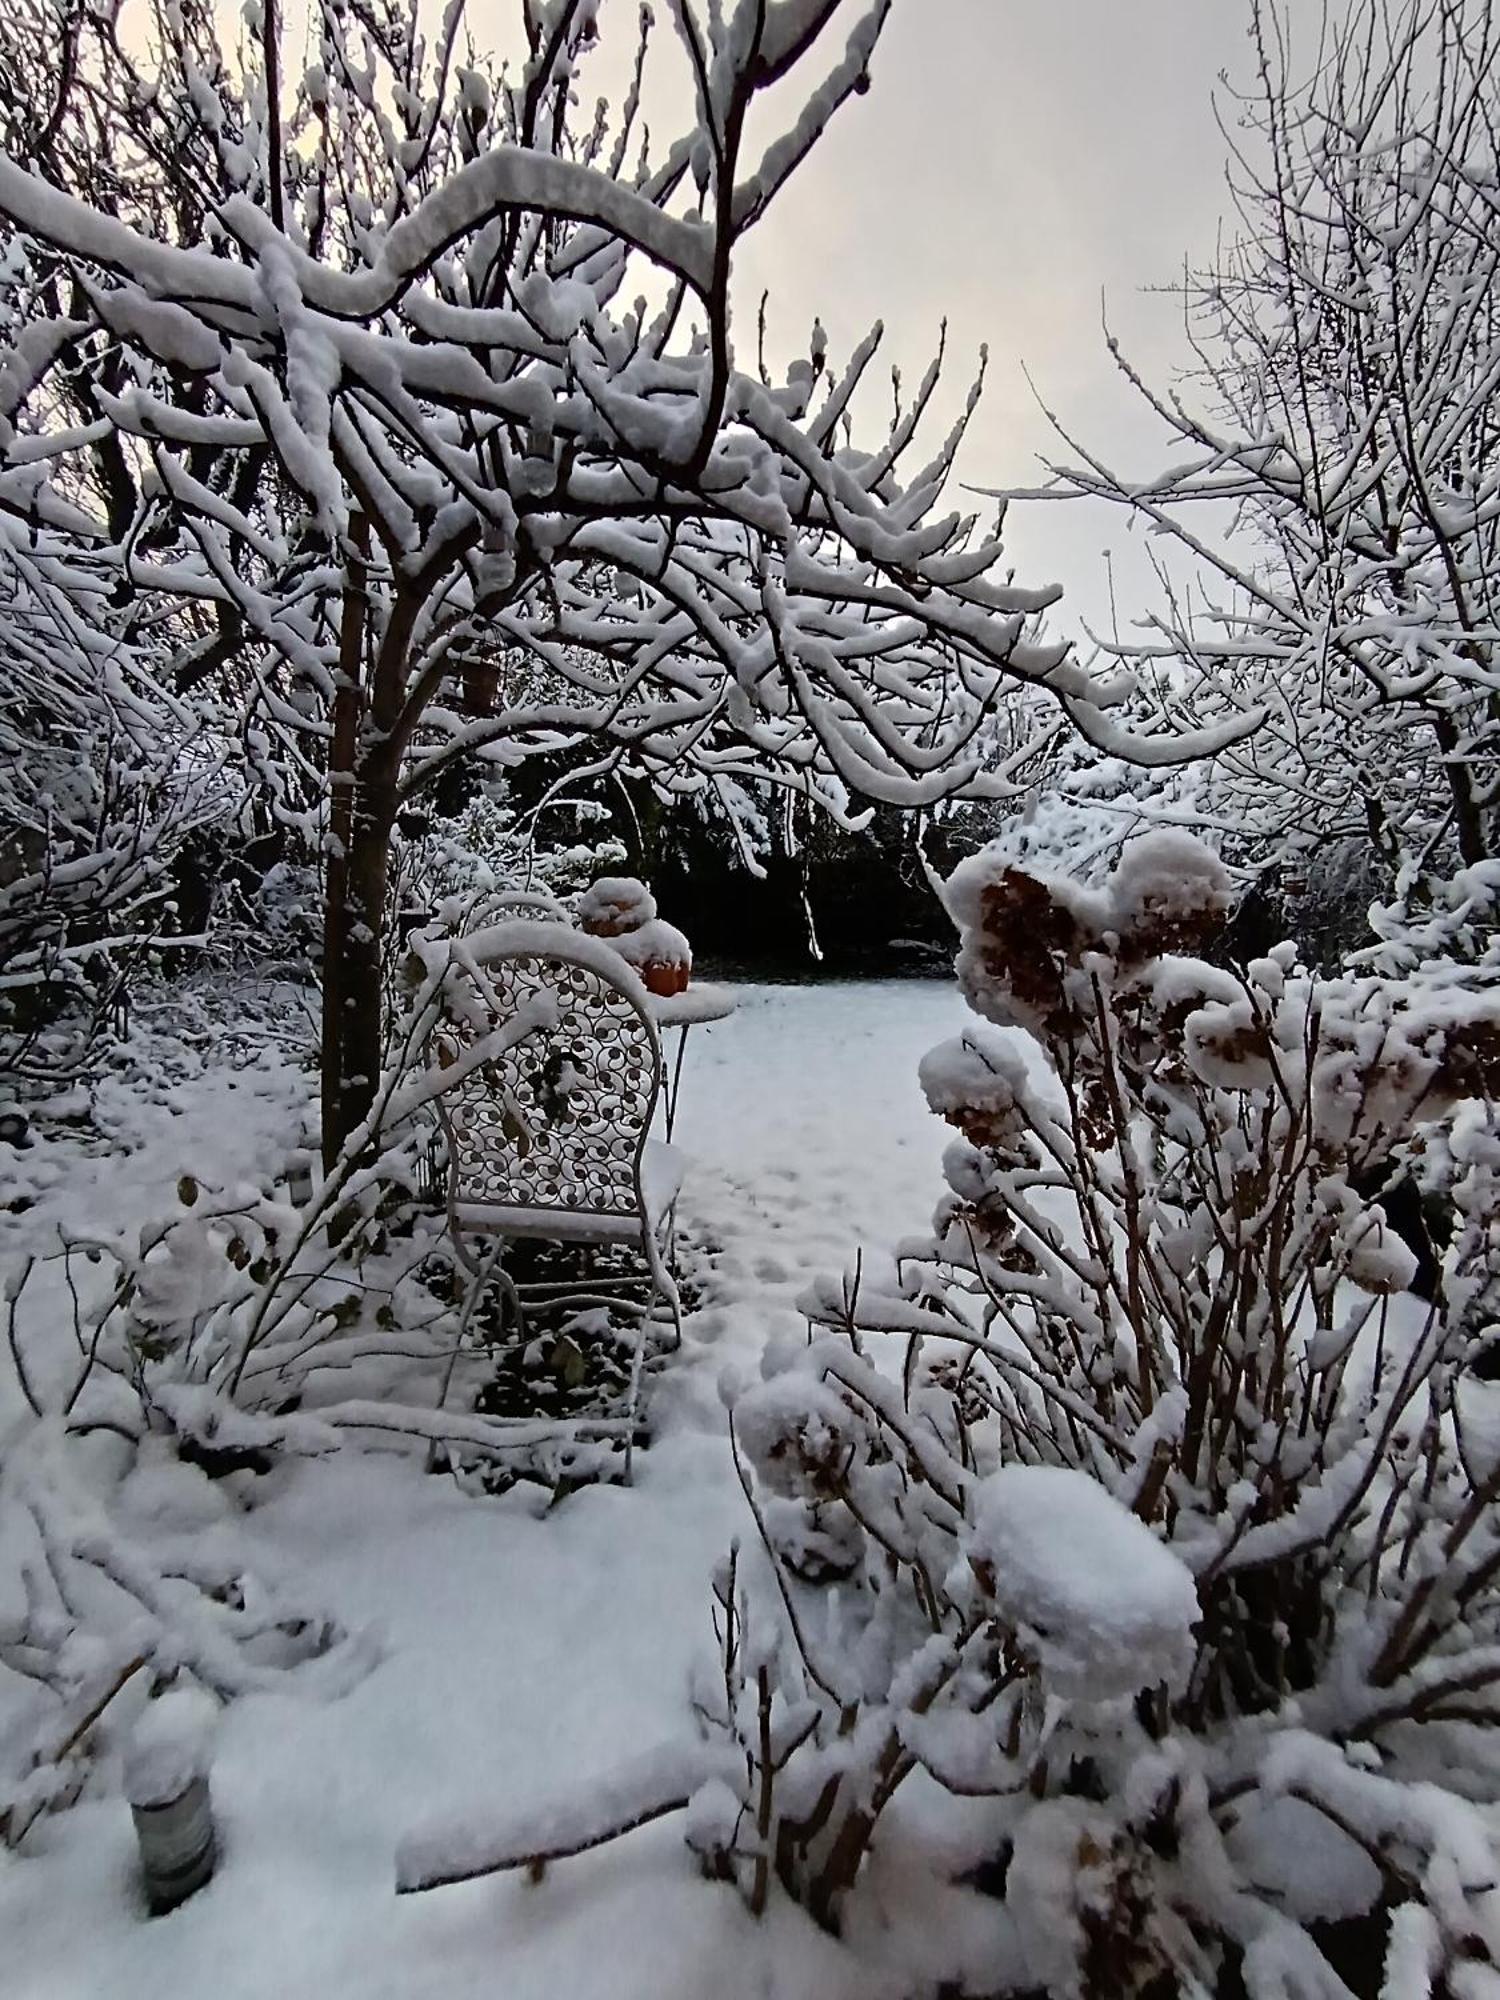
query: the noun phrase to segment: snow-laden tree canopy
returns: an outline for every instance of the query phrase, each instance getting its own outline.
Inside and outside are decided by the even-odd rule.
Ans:
[[[583,112],[583,72],[598,9],[584,0],[524,4],[525,59],[513,74],[463,59],[461,9],[451,7],[429,41],[415,11],[349,16],[329,1],[318,12],[320,59],[297,82],[284,75],[273,9],[245,49],[243,79],[163,17],[161,51],[137,66],[111,28],[72,24],[72,60],[47,127],[13,135],[0,192],[26,317],[3,376],[3,505],[32,523],[116,549],[133,585],[207,600],[219,620],[208,661],[255,656],[260,714],[302,744],[332,731],[341,591],[352,577],[362,596],[369,721],[408,794],[454,749],[499,736],[515,747],[605,737],[670,785],[765,769],[823,792],[919,802],[1004,777],[981,773],[975,726],[1009,683],[1038,682],[1085,709],[1119,700],[1027,626],[1056,596],[1010,582],[997,536],[941,506],[963,423],[918,462],[913,442],[938,380],[935,367],[871,450],[850,444],[850,405],[876,354],[879,328],[835,369],[819,332],[782,382],[748,366],[728,311],[731,259],[845,99],[863,88],[889,2],[853,9],[834,0],[670,11],[694,106],[690,130],[658,151],[639,128],[640,73],[621,106]],[[499,670],[479,719],[454,713],[454,678],[477,658]],[[173,171],[163,126],[202,185],[174,205],[151,194]],[[781,136],[752,146],[748,128],[769,96]],[[117,169],[133,151],[143,162],[139,195]]]
[[[595,0],[520,0],[516,66],[490,65],[467,47],[460,3],[427,26],[419,3],[315,10],[318,61],[290,77],[275,4],[253,11],[237,63],[224,60],[207,11],[191,4],[155,15],[149,56],[135,57],[124,8],[76,17],[58,0],[27,0],[0,164],[10,340],[0,380],[0,502],[51,559],[80,543],[118,568],[125,595],[198,607],[175,671],[183,692],[226,676],[248,701],[247,754],[278,806],[328,836],[324,1125],[353,1129],[378,1069],[378,1021],[347,999],[375,989],[395,816],[458,755],[560,753],[646,774],[667,792],[716,792],[767,777],[844,814],[868,799],[919,806],[962,792],[1006,796],[1030,739],[997,763],[991,719],[1009,690],[1044,690],[1054,734],[1065,708],[1097,736],[1131,691],[1128,675],[1098,680],[1037,628],[1056,591],[1018,588],[1004,567],[999,531],[943,503],[978,384],[955,427],[925,456],[919,442],[942,356],[867,449],[854,446],[855,395],[873,367],[879,328],[834,366],[820,328],[779,382],[731,322],[732,261],[843,103],[864,90],[890,0],[672,5],[665,38],[643,12],[632,78],[615,104],[584,110],[585,60],[599,39]],[[663,149],[643,129],[642,80],[657,41],[675,58],[688,129]],[[1141,737],[1143,759],[1188,755],[1213,739]],[[343,1113],[337,1074],[362,1079]]]

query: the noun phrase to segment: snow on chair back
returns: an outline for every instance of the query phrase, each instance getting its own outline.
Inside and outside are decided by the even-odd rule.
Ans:
[[[527,950],[487,957],[483,973],[501,1025],[545,992],[555,1003],[555,1024],[533,1029],[446,1092],[443,1105],[453,1151],[453,1201],[461,1207],[535,1210],[622,1218],[641,1214],[640,1162],[660,1082],[660,1053],[654,1026],[633,993],[603,957],[581,951],[593,941],[571,939],[567,957]],[[461,1046],[478,1037],[463,1027],[455,1035]]]

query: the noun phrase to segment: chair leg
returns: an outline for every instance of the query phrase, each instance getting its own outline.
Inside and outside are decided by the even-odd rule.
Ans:
[[[642,1249],[657,1291],[666,1302],[672,1312],[674,1324],[674,1343],[670,1351],[675,1353],[680,1348],[682,1332],[680,1298],[675,1278],[664,1259],[655,1231],[648,1222],[642,1232]]]
[[[644,1314],[639,1319],[631,1366],[630,1381],[627,1397],[624,1466],[624,1483],[628,1486],[633,1483],[633,1458],[636,1426],[648,1320],[648,1316]]]
[[[435,1409],[439,1413],[445,1407],[459,1354],[466,1342],[470,1326],[479,1301],[492,1278],[498,1275],[502,1289],[517,1319],[518,1332],[524,1335],[524,1316],[516,1289],[508,1274],[497,1266],[504,1247],[504,1238],[497,1238],[482,1260],[468,1260],[460,1250],[460,1261],[465,1263],[472,1273],[465,1295],[453,1345],[450,1351]],[[437,1470],[441,1445],[435,1440],[429,1447],[425,1468],[430,1472]]]
[[[675,1279],[665,1262],[654,1230],[648,1221],[642,1229],[641,1247],[651,1278],[655,1294],[665,1300],[671,1310],[674,1327],[673,1353],[681,1349],[682,1323],[680,1297]],[[631,1483],[636,1419],[638,1411],[647,1337],[651,1319],[651,1308],[649,1304],[640,1314],[632,1363],[627,1409],[628,1426],[625,1459],[625,1483]]]

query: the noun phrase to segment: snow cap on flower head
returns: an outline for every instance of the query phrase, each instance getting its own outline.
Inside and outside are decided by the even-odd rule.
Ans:
[[[1173,951],[1199,944],[1228,911],[1231,894],[1230,876],[1222,861],[1200,839],[1180,829],[1160,828],[1139,836],[1128,844],[1108,885],[1113,929],[1134,941],[1149,944],[1152,949]]]
[[[919,1080],[930,1109],[960,1130],[976,1146],[998,1147],[1023,1136],[1027,1126],[1023,1107],[1027,1091],[1025,1066],[1016,1050],[1000,1036],[976,1026],[928,1051],[919,1064]]]
[[[998,1025],[1019,1027],[1037,1035],[1062,1024],[1071,1009],[1066,987],[1066,971],[1098,943],[1110,915],[1104,896],[1064,877],[1030,872],[1013,865],[1000,848],[991,846],[961,863],[944,887],[944,901],[964,940],[955,965],[961,992],[975,1012]]]
[[[961,863],[944,886],[944,903],[963,936],[956,967],[961,990],[972,1008],[990,1021],[1041,1036],[1078,1026],[1078,996],[1069,979],[1093,952],[1107,952],[1123,965],[1202,946],[1221,923],[1230,903],[1230,875],[1219,858],[1196,837],[1176,829],[1160,829],[1133,840],[1109,880],[1096,888],[1056,872],[1017,865],[1004,842],[994,843]]]
[[[1004,1467],[983,1480],[977,1490],[964,1552],[982,1590],[1036,1660],[1046,1690],[1061,1697],[1100,1701],[1130,1696],[1161,1683],[1178,1692],[1186,1683],[1194,1658],[1193,1626],[1200,1615],[1196,1585],[1184,1562],[1092,1475],[1064,1467],[1019,1464]]]
[[[577,905],[577,920],[585,930],[601,936],[619,935],[637,929],[657,918],[657,905],[648,887],[636,878],[600,877],[580,898]]]

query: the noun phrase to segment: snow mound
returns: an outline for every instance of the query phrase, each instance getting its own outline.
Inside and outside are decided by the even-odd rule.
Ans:
[[[190,1686],[169,1689],[147,1705],[132,1733],[126,1756],[124,1778],[127,1797],[136,1807],[147,1808],[168,1803],[180,1797],[192,1782],[207,1770],[212,1742],[218,1720],[218,1705],[204,1690]]]
[[[1122,934],[1161,933],[1165,942],[1175,942],[1175,927],[1225,915],[1231,898],[1231,879],[1222,861],[1192,833],[1164,827],[1139,836],[1124,850],[1109,887],[1115,926]]]
[[[579,897],[576,912],[580,925],[591,934],[609,937],[627,934],[652,921],[657,915],[657,903],[647,886],[634,877],[601,877]]]
[[[1196,1586],[1189,1570],[1148,1528],[1087,1474],[1064,1468],[1010,1465],[987,1477],[976,1489],[973,1525],[966,1538],[965,1554],[998,1612],[1035,1656],[1050,1691],[1064,1697],[1100,1700],[1128,1696],[1163,1681],[1175,1690],[1184,1685],[1195,1654],[1190,1630],[1199,1616]]]

